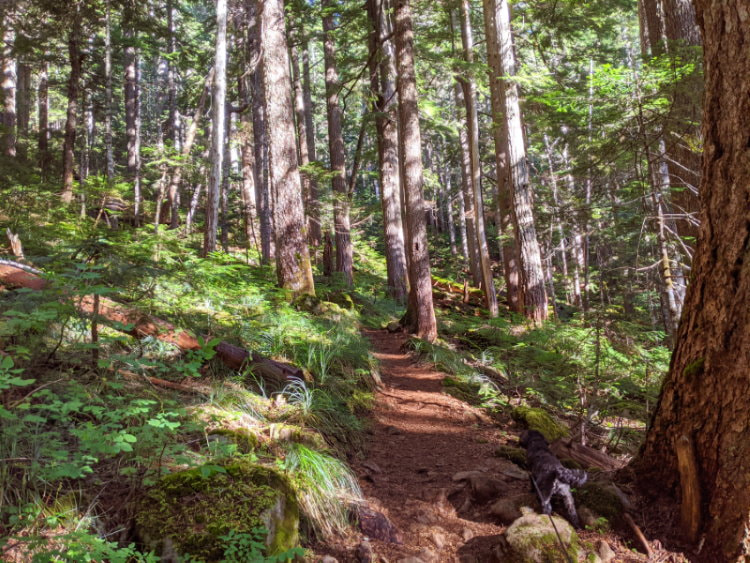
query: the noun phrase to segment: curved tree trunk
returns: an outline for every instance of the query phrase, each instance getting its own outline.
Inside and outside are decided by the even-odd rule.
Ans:
[[[750,555],[750,475],[746,467],[750,455],[750,442],[747,438],[750,419],[746,398],[750,392],[748,369],[750,360],[750,300],[750,223],[747,216],[750,200],[747,134],[750,129],[750,71],[744,47],[750,43],[750,30],[745,2],[740,0],[721,2],[695,1],[699,20],[702,24],[705,52],[706,89],[703,123],[705,146],[701,192],[701,225],[692,273],[671,365],[641,454],[635,465],[645,485],[674,493],[686,485],[679,480],[677,444],[686,442],[694,447],[701,498],[699,503],[701,520],[696,530],[706,538],[702,550],[713,561],[747,560]]]

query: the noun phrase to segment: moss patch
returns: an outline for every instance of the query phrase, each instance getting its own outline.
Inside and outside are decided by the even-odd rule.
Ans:
[[[553,527],[548,516],[531,513],[526,513],[509,527],[505,534],[509,550],[508,560],[518,563],[567,563],[567,561],[578,561],[580,552],[578,536],[570,524],[561,517],[553,516],[555,527]],[[567,552],[563,553],[558,538],[558,532]]]
[[[611,521],[617,521],[621,518],[624,508],[621,500],[617,493],[608,484],[595,481],[590,481],[582,487],[577,489],[574,493],[577,505],[587,507],[595,513],[604,517]]]
[[[704,365],[705,361],[704,358],[700,358],[691,362],[684,368],[683,372],[684,376],[688,378],[703,374],[704,369]]]
[[[495,455],[509,460],[515,464],[525,469],[527,468],[527,459],[525,450],[524,449],[506,445],[500,445],[495,450]]]
[[[216,472],[207,477],[203,476],[200,468],[170,474],[161,479],[159,483],[148,491],[137,504],[135,521],[137,534],[147,548],[170,558],[188,555],[207,561],[221,560],[225,548],[220,537],[232,530],[241,533],[250,533],[260,526],[268,530],[267,542],[269,554],[276,554],[296,546],[298,542],[299,509],[291,488],[285,477],[272,469],[241,460],[235,460],[224,466],[224,472]]]
[[[543,434],[547,441],[551,442],[559,438],[567,437],[570,431],[564,426],[556,421],[552,416],[542,409],[522,406],[519,406],[511,412],[512,419],[530,429],[535,430]]]

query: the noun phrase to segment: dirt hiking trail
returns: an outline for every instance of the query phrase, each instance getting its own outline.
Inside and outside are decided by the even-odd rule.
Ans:
[[[402,544],[370,540],[377,561],[379,555],[390,561],[418,562],[481,561],[480,553],[496,543],[503,527],[495,524],[476,503],[493,500],[500,489],[528,489],[527,475],[509,462],[495,457],[493,453],[499,442],[500,431],[497,425],[478,409],[443,392],[442,381],[445,375],[430,366],[421,364],[403,350],[407,337],[382,331],[364,331],[372,344],[375,356],[380,361],[384,387],[377,393],[366,448],[366,460],[354,464],[365,496],[372,507],[385,513],[400,532]],[[479,490],[453,478],[465,470],[487,472],[486,482],[479,481]],[[511,482],[493,480],[503,477]]]

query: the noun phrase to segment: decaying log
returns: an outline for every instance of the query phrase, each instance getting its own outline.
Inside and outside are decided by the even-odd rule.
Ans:
[[[697,465],[693,443],[687,435],[683,434],[675,440],[675,448],[677,456],[681,490],[681,529],[688,541],[693,544],[697,541],[701,523],[701,497]]]
[[[168,322],[126,307],[108,298],[100,296],[98,305],[97,318],[115,329],[139,338],[150,336],[174,345],[184,351],[201,349],[200,340],[190,332],[177,328]],[[217,355],[229,368],[237,370],[247,366],[252,373],[267,382],[280,386],[294,378],[305,379],[305,374],[302,370],[290,364],[271,359],[226,342],[220,342],[215,349]],[[22,266],[5,261],[0,261],[0,284],[10,288],[23,288],[42,290],[47,286],[47,281],[37,275],[25,270]],[[92,315],[96,309],[93,296],[85,296],[75,299],[76,309],[88,315]]]
[[[622,468],[627,463],[616,459],[602,452],[568,439],[559,439],[550,444],[550,448],[555,455],[559,458],[569,458],[577,462],[586,468],[599,468],[605,471],[610,471]]]

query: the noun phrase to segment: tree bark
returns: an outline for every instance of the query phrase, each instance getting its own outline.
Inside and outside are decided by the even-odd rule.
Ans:
[[[401,129],[401,151],[407,227],[407,251],[409,255],[409,269],[410,291],[407,319],[408,327],[420,338],[430,341],[437,339],[437,326],[433,305],[429,253],[427,242],[423,195],[423,172],[414,55],[413,34],[411,12],[408,0],[395,0],[395,39],[397,70],[397,88],[399,99],[399,114]]]
[[[745,398],[750,391],[748,368],[750,361],[750,272],[748,257],[750,226],[746,216],[750,203],[747,133],[750,129],[750,69],[743,46],[750,43],[747,6],[741,1],[714,2],[695,0],[697,15],[703,31],[706,80],[703,121],[704,153],[701,193],[701,225],[692,268],[692,281],[689,287],[670,368],[641,454],[635,465],[644,484],[661,491],[675,493],[678,487],[678,462],[676,443],[684,435],[693,442],[702,497],[702,535],[706,538],[701,551],[713,561],[746,560],[750,555],[750,474],[747,470],[750,447],[747,437],[750,415]]]
[[[474,202],[474,218],[477,241],[477,252],[486,306],[489,312],[489,316],[493,318],[498,316],[498,306],[485,230],[484,213],[484,206],[481,185],[481,175],[479,145],[479,124],[476,97],[476,87],[472,76],[464,77],[462,84],[467,117],[472,193]],[[461,34],[465,61],[470,65],[474,62],[473,51],[473,41],[468,0],[462,0],[460,9],[461,17]]]
[[[49,151],[49,120],[48,122],[49,110],[48,77],[48,64],[45,60],[41,65],[39,73],[39,78],[37,107],[38,111],[38,140],[37,144],[39,164],[41,172],[42,178],[46,179],[48,175],[50,158]]]
[[[15,32],[12,21],[14,17],[15,2],[11,1],[4,7],[0,8],[2,31],[0,38],[3,42],[0,46],[0,57],[2,64],[2,149],[5,156],[16,157],[16,129],[17,123],[16,100],[17,74],[17,63],[13,48],[15,41]]]
[[[347,285],[353,285],[353,250],[350,229],[350,218],[351,196],[347,187],[345,161],[345,150],[343,138],[343,116],[339,101],[340,84],[336,64],[336,51],[333,33],[336,28],[334,21],[335,6],[331,0],[324,0],[322,6],[324,13],[323,21],[326,98],[331,180],[334,200],[334,224],[336,255],[336,271],[341,272]]]
[[[125,77],[124,91],[125,111],[125,122],[127,153],[126,175],[128,180],[133,183],[134,191],[134,212],[136,223],[140,222],[141,191],[140,180],[140,134],[139,115],[138,54],[136,44],[136,33],[134,29],[134,7],[130,6],[127,10],[125,16],[125,34],[126,44],[124,53]]]
[[[17,154],[20,160],[25,161],[28,156],[28,149],[29,131],[31,108],[31,68],[27,62],[19,62],[17,66],[17,93],[16,100],[17,110]]]
[[[214,79],[212,90],[212,130],[210,159],[211,167],[210,177],[207,190],[206,219],[203,252],[204,256],[216,250],[218,224],[219,220],[220,186],[222,180],[225,134],[226,71],[227,53],[226,37],[227,21],[227,0],[217,0],[216,7],[216,15],[217,27],[215,45]]]
[[[262,30],[260,9],[257,0],[246,0],[245,7],[247,18],[248,39],[246,56],[250,64],[252,83],[253,144],[255,153],[255,176],[256,196],[261,244],[261,262],[267,264],[275,259],[275,247],[272,208],[268,169],[268,152],[266,110],[266,95],[264,74],[262,60]]]
[[[499,237],[498,244],[502,258],[508,308],[516,312],[523,313],[523,295],[520,286],[519,255],[512,214],[512,198],[506,149],[507,145],[507,125],[504,118],[505,108],[503,101],[503,88],[499,41],[496,19],[496,0],[483,0],[485,35],[487,43],[487,52],[494,147],[496,178],[496,223]]]
[[[104,66],[105,78],[105,99],[104,116],[105,128],[104,141],[105,145],[106,177],[108,185],[112,183],[114,176],[113,137],[112,126],[113,95],[112,84],[112,56],[111,33],[111,13],[109,0],[107,0],[105,16],[105,62]]]
[[[304,111],[304,115],[306,122],[305,132],[308,156],[309,162],[317,161],[315,142],[315,132],[313,118],[314,107],[312,100],[312,88],[310,75],[309,46],[306,40],[303,46],[302,53],[302,84]],[[316,249],[322,244],[322,236],[320,198],[317,179],[310,177],[310,189],[308,207],[309,244]]]
[[[403,304],[406,300],[408,291],[404,235],[400,196],[401,184],[398,148],[398,124],[397,103],[394,83],[395,77],[394,55],[392,41],[388,37],[392,30],[384,0],[368,0],[367,7],[372,28],[370,35],[370,84],[373,97],[373,109],[375,113],[376,141],[378,149],[378,160],[387,272],[388,293],[393,298]]]
[[[544,321],[548,315],[548,304],[540,251],[535,228],[532,205],[533,201],[528,167],[517,83],[504,78],[501,96],[504,104],[507,127],[507,152],[510,184],[513,196],[513,215],[521,266],[525,316],[537,323]],[[496,0],[495,17],[499,50],[500,55],[499,60],[503,76],[513,77],[517,72],[513,47],[509,4],[507,0]]]
[[[63,146],[63,190],[61,194],[62,203],[68,204],[73,200],[74,168],[75,164],[74,153],[77,129],[78,100],[80,93],[80,81],[82,70],[82,57],[80,45],[81,35],[80,23],[76,18],[68,33],[68,48],[69,60],[71,68],[67,88],[68,103]]]
[[[462,221],[462,229],[465,225],[466,237],[466,249],[469,253],[464,255],[468,262],[473,284],[478,287],[481,282],[481,273],[478,254],[474,205],[474,199],[471,170],[471,162],[469,133],[466,127],[459,127],[459,139],[462,200],[464,209]],[[454,87],[454,97],[458,119],[464,116],[465,110],[464,94],[460,84],[457,80]]]
[[[266,95],[266,115],[269,130],[274,132],[269,137],[270,175],[273,188],[277,275],[280,287],[289,289],[294,295],[305,294],[314,294],[314,284],[307,242],[301,180],[298,165],[293,112],[291,75],[285,28],[283,0],[265,0],[262,6],[262,36],[264,42],[262,56]]]

